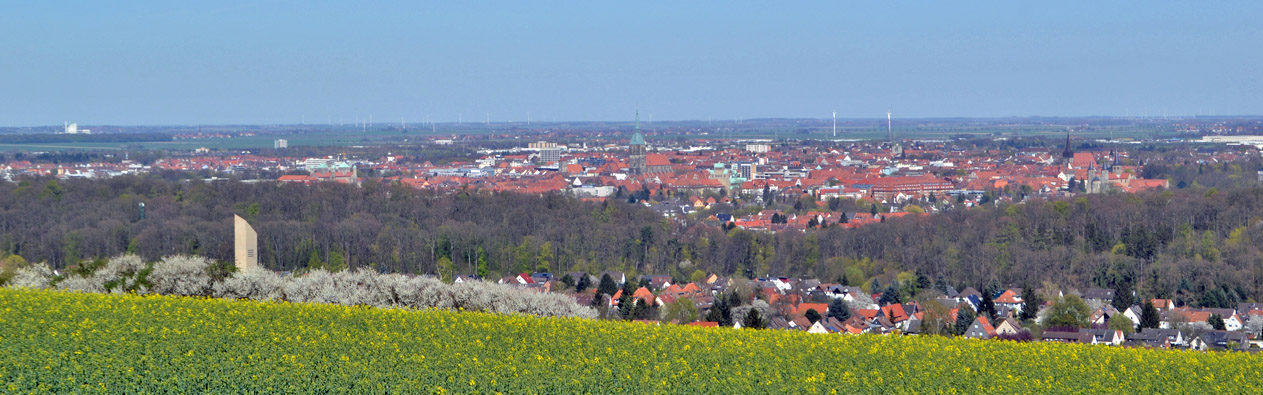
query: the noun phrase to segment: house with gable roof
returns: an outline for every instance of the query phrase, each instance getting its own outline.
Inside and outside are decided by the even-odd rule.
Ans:
[[[968,338],[983,339],[990,339],[995,337],[998,335],[996,331],[990,323],[988,319],[984,317],[977,317],[964,334],[964,337]]]

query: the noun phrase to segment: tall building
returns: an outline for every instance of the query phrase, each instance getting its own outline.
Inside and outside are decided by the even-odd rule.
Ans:
[[[255,231],[245,219],[237,215],[234,215],[234,243],[235,265],[239,272],[258,267],[258,258],[257,235]]]
[[[280,149],[287,148],[288,146],[288,141],[285,139],[278,139],[274,141],[274,149]]]
[[[639,114],[637,109],[636,115],[635,132],[631,138],[629,144],[629,173],[635,175],[641,175],[646,173],[645,154],[646,156],[646,143],[644,137],[640,132],[639,125]]]
[[[758,176],[757,163],[749,162],[737,163],[738,175],[739,173],[740,177],[746,180],[753,180]]]
[[[553,148],[545,148],[539,150],[539,154],[540,162],[547,164],[548,163],[559,163],[561,156],[561,148],[551,147]]]

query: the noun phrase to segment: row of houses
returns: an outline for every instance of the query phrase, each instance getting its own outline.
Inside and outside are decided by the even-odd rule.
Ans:
[[[794,279],[783,277],[753,279],[727,278],[711,274],[702,281],[675,283],[670,276],[648,275],[630,279],[639,285],[630,297],[634,302],[660,306],[672,304],[682,299],[691,300],[703,318],[719,297],[736,289],[749,289],[755,292],[747,302],[766,303],[766,326],[774,330],[793,330],[823,334],[919,335],[928,333],[925,325],[934,311],[947,313],[937,318],[954,324],[960,309],[978,310],[984,298],[981,292],[971,287],[958,292],[950,285],[942,296],[929,302],[938,306],[924,306],[915,301],[880,305],[881,294],[868,294],[858,287],[822,282],[816,279]],[[1111,316],[1122,314],[1135,323],[1140,323],[1140,305],[1119,311],[1112,306],[1113,290],[1093,288],[1063,293],[1056,290],[1055,295],[1075,294],[1094,307],[1088,328],[1049,328],[1032,338],[1019,317],[1025,304],[1024,289],[1010,288],[995,292],[993,299],[996,315],[976,317],[961,336],[969,338],[1049,341],[1097,345],[1205,350],[1210,349],[1253,350],[1263,346],[1256,333],[1245,333],[1245,322],[1251,319],[1263,320],[1263,304],[1243,303],[1236,309],[1201,309],[1175,306],[1171,300],[1152,299],[1161,316],[1160,328],[1143,328],[1131,333],[1107,328]],[[500,282],[549,292],[557,280],[549,273],[524,273],[504,278]],[[601,302],[613,309],[622,297],[622,284],[630,280],[622,272],[606,272],[621,288]],[[1203,324],[1212,313],[1223,317],[1227,330],[1214,330]],[[830,310],[835,300],[844,302],[850,317],[839,321]],[[595,290],[590,288],[582,292],[569,292],[581,303],[592,304]],[[594,288],[600,276],[577,272],[565,274],[573,278],[587,277]],[[700,326],[718,326],[712,322],[702,322]],[[733,327],[741,327],[741,320],[734,320]],[[1050,305],[1051,301],[1039,306],[1042,311]]]

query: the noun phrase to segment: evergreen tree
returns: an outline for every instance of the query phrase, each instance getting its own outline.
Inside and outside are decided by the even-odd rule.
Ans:
[[[937,277],[933,285],[934,289],[939,291],[946,295],[948,291],[948,284],[944,276],[940,273]]]
[[[630,320],[635,318],[633,313],[637,304],[635,300],[631,297],[631,293],[625,291],[620,295],[618,305],[620,318]]]
[[[706,317],[706,321],[717,322],[720,327],[728,327],[733,325],[730,306],[724,298],[716,298],[711,308],[708,312]]]
[[[597,294],[612,295],[618,290],[617,285],[612,279],[609,274],[603,274],[598,286],[597,290]]]
[[[749,329],[764,329],[766,325],[757,309],[750,309],[743,320],[742,327]]]
[[[324,264],[315,250],[313,250],[308,261],[307,266],[308,270],[313,270],[323,268]]]
[[[879,300],[879,305],[886,306],[884,305],[896,304],[900,303],[898,283],[893,281],[883,292]]]
[[[1141,328],[1158,328],[1160,325],[1160,316],[1158,311],[1153,304],[1152,301],[1145,301],[1140,318],[1140,323]]]
[[[827,316],[835,318],[839,321],[844,322],[851,318],[851,313],[846,303],[840,298],[835,298],[828,304]]]
[[[805,312],[804,317],[813,324],[820,320],[822,318],[821,314],[814,309],[809,309]],[[754,309],[750,309],[750,314],[753,314],[758,310]]]
[[[870,293],[880,292],[878,291],[882,289],[879,279],[875,278],[871,281],[870,285],[870,289],[869,287]]]
[[[476,273],[481,279],[485,279],[489,276],[490,272],[488,266],[487,255],[483,247],[479,246],[476,251],[477,251],[477,264]]]
[[[1208,322],[1214,330],[1225,330],[1225,323],[1222,317],[1218,314],[1212,314],[1208,320]]]
[[[994,301],[991,292],[983,292],[982,298],[979,304],[979,310],[978,314],[989,319],[989,320],[996,314]]]
[[[1115,281],[1114,294],[1111,304],[1117,309],[1121,311],[1125,310],[1134,304],[1134,296],[1129,282],[1122,280]]]
[[[564,274],[560,280],[561,283],[564,284],[567,288],[571,288],[575,286],[576,282],[573,277],[569,274]]]
[[[1023,302],[1021,306],[1021,312],[1019,316],[1020,320],[1029,320],[1037,317],[1039,308],[1042,306],[1043,302],[1041,298],[1035,290],[1028,285],[1023,288]]]
[[[575,292],[582,292],[591,286],[591,281],[588,275],[585,274],[580,277],[576,283],[575,288]]]
[[[928,277],[918,271],[917,275],[915,292],[913,294],[919,293],[921,291],[929,289],[932,285],[932,284]]]
[[[976,317],[972,308],[963,303],[958,306],[957,318],[953,329],[953,333],[958,336],[964,335],[972,324]]]
[[[347,269],[347,267],[343,254],[337,251],[329,251],[329,259],[327,269],[331,272],[337,272],[342,271]]]

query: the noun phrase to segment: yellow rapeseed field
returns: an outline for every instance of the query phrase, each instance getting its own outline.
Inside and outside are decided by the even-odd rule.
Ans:
[[[1263,356],[1240,353],[1200,353],[1041,343],[1019,343],[927,337],[817,335],[803,333],[668,326],[431,310],[421,311],[153,296],[111,295],[0,289],[0,393],[512,393],[516,394],[615,393],[1086,393],[1263,393]]]

